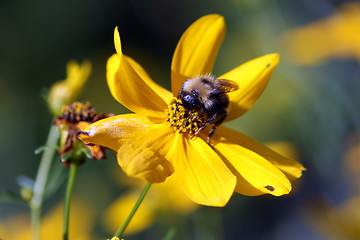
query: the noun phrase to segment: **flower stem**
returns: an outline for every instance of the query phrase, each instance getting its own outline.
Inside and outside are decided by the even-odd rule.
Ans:
[[[126,228],[135,214],[145,197],[150,188],[152,184],[153,183],[147,183],[139,197],[137,201],[129,215],[123,224],[114,235],[114,237],[121,237],[121,236],[124,232]]]
[[[74,187],[74,185],[78,169],[78,164],[76,163],[71,163],[70,166],[70,171],[67,184],[65,196],[64,206],[63,225],[63,240],[68,240],[69,230],[69,221],[70,211],[71,199]]]
[[[34,184],[33,192],[33,196],[30,202],[31,214],[32,236],[32,240],[40,240],[40,229],[41,213],[41,209],[43,201],[45,189],[48,177],[51,164],[55,153],[55,148],[47,147],[44,151],[42,155],[36,178]],[[52,146],[56,145],[60,135],[58,131],[57,126],[52,125],[50,129],[48,137],[46,142],[46,146]]]

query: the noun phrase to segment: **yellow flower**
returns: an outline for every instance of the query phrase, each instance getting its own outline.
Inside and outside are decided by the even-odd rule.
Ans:
[[[71,209],[71,218],[69,230],[69,239],[80,240],[88,240],[93,239],[90,234],[94,219],[94,215],[91,211],[91,208],[78,199],[74,199]],[[26,214],[17,214],[4,220],[6,221],[0,220],[0,239],[31,239],[31,230],[30,217]],[[57,240],[63,239],[62,236],[63,204],[57,204],[42,220],[40,233],[41,239],[48,240],[46,239]]]
[[[212,206],[223,206],[227,203],[234,191],[247,195],[259,195],[268,193],[277,196],[289,193],[292,188],[287,176],[297,178],[301,176],[303,168],[299,163],[281,156],[246,136],[224,127],[218,127],[209,144],[205,141],[210,130],[205,129],[195,136],[196,127],[193,119],[181,117],[184,112],[178,99],[174,101],[182,85],[186,80],[210,73],[218,50],[225,34],[225,23],[223,17],[218,15],[207,15],[194,22],[184,33],[177,46],[172,60],[171,73],[172,93],[155,83],[138,63],[122,53],[120,37],[116,27],[114,34],[116,53],[109,58],[107,65],[107,82],[113,97],[134,113],[115,116],[96,122],[85,129],[79,136],[84,142],[94,143],[108,147],[117,152],[118,163],[128,176],[141,178],[151,182],[163,182],[167,177],[178,178],[187,196],[196,203]],[[278,54],[270,54],[248,62],[219,77],[219,79],[227,79],[239,84],[239,90],[228,93],[229,103],[229,112],[225,121],[233,120],[246,112],[253,104],[262,92],[269,81],[272,72],[278,63],[279,58]],[[177,122],[177,126],[171,126],[169,122]]]
[[[51,87],[47,99],[47,103],[52,114],[56,116],[61,114],[61,110],[63,105],[68,105],[75,101],[86,82],[91,72],[91,64],[89,61],[85,61],[80,65],[73,61],[69,61],[67,65],[67,77],[65,80],[54,83]]]
[[[338,12],[333,15],[326,18],[295,29],[286,34],[285,39],[285,43],[293,58],[297,63],[306,65],[318,63],[330,58],[357,58],[360,62],[360,30],[360,3],[356,2],[351,3],[347,3],[340,8]]]

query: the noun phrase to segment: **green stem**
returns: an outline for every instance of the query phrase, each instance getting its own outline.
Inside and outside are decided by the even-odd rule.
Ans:
[[[137,201],[129,215],[123,224],[118,230],[115,234],[114,237],[121,237],[121,236],[124,232],[126,228],[135,214],[145,197],[150,188],[152,184],[153,183],[147,183]]]
[[[43,201],[45,189],[48,177],[51,164],[54,157],[55,152],[54,148],[47,147],[44,151],[42,155],[36,178],[34,184],[33,192],[33,196],[30,203],[31,213],[32,237],[33,240],[40,240],[40,229],[41,213],[41,209]],[[48,137],[46,142],[46,146],[53,146],[57,144],[60,135],[56,127],[58,126],[52,125],[50,129]]]
[[[64,208],[63,227],[63,240],[68,240],[69,230],[69,221],[70,211],[71,199],[74,187],[74,185],[78,169],[78,164],[76,163],[71,163],[70,166],[70,171],[67,184],[65,196]]]

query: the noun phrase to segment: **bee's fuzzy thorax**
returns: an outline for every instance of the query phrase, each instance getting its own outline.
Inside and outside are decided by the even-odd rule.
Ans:
[[[182,91],[190,92],[195,91],[198,93],[198,97],[201,102],[201,103],[205,105],[209,97],[209,92],[213,91],[214,86],[212,84],[208,84],[216,79],[213,75],[207,74],[209,75],[201,75],[194,78],[190,79],[185,82],[184,83],[182,87]]]
[[[195,119],[201,119],[201,126],[195,131],[195,135],[209,124],[214,124],[208,136],[208,141],[218,125],[220,125],[226,117],[229,104],[229,100],[227,93],[238,89],[237,83],[224,79],[218,79],[214,76],[209,74],[204,75],[200,75],[184,82],[177,97],[178,101],[176,109],[183,109],[185,113]],[[189,123],[189,120],[184,121]]]

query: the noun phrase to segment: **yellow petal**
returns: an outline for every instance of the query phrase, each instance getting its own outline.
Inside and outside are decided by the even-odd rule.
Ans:
[[[237,142],[229,141],[231,140],[219,136],[224,136],[223,129],[218,129],[214,136],[212,145],[214,149],[223,159],[231,169],[236,176],[240,176],[254,187],[264,193],[268,193],[277,196],[290,193],[291,187],[291,183],[283,173],[276,167],[262,156],[255,152],[242,146],[243,142],[239,138]],[[238,183],[236,187],[236,192],[242,193],[242,185]]]
[[[171,163],[165,159],[165,157],[172,143],[174,134],[172,129],[168,125],[162,124],[156,125],[154,124],[137,136],[124,142],[119,149],[117,157],[119,164],[128,176],[144,179],[149,182],[163,182],[166,178],[172,174],[174,170]]]
[[[182,135],[177,133],[175,136],[175,142],[168,156],[174,164],[176,168],[176,171],[173,177],[180,177],[185,192],[190,199],[199,204],[218,207],[226,205],[233,193],[236,182],[236,178],[209,145],[200,138],[196,137],[190,140]]]
[[[175,50],[174,55],[172,60],[171,71],[172,91],[175,97],[178,93],[182,84],[185,80],[193,78],[200,74],[211,73],[212,68],[220,45],[224,38],[225,32],[225,24],[223,16],[212,14],[200,18],[191,25],[183,34]]]
[[[126,193],[120,197],[114,202],[105,210],[104,218],[104,224],[106,228],[109,233],[113,233],[117,231],[119,227],[124,223],[127,217],[130,213],[140,194],[140,192],[136,191],[131,191],[133,192]],[[154,222],[156,208],[153,208],[157,205],[151,201],[152,199],[150,194],[144,200],[140,206],[139,211],[135,214],[130,223],[127,227],[125,233],[126,235],[130,235],[135,234],[149,227]]]
[[[80,65],[73,61],[69,61],[67,65],[67,77],[66,81],[70,88],[74,91],[80,91],[80,90],[84,85],[84,84],[87,80],[91,72],[92,67],[90,62],[86,60]]]
[[[106,77],[108,86],[111,93],[114,99],[115,99],[118,101],[115,90],[115,84],[114,77],[120,64],[120,57],[117,55],[119,54],[114,54],[108,59],[106,67]]]
[[[95,144],[107,147],[117,152],[122,143],[130,138],[132,138],[138,133],[140,133],[149,126],[152,122],[147,118],[143,116],[135,114],[124,114],[112,117],[106,118],[98,121],[90,125],[84,129],[84,131],[80,132],[78,136],[79,139],[86,143]]]
[[[115,99],[130,110],[138,114],[153,117],[159,117],[159,115],[164,115],[164,111],[167,107],[167,104],[171,101],[172,95],[171,93],[157,84],[152,80],[141,66],[129,57],[125,56],[122,52],[120,38],[117,28],[116,27],[114,34],[114,40],[118,58],[113,56],[108,59],[107,68],[107,81],[111,92]]]
[[[217,131],[218,134],[224,137],[228,140],[238,144],[256,153],[264,158],[272,164],[281,170],[290,180],[300,178],[302,175],[302,171],[307,170],[299,162],[289,158],[283,156],[277,153],[277,152],[282,153],[279,151],[276,152],[250,138],[238,132],[232,130],[225,127],[219,127]],[[281,152],[285,152],[284,148]]]
[[[225,121],[230,121],[237,118],[249,110],[261,94],[267,85],[274,69],[278,65],[279,59],[279,54],[269,54],[245,63],[236,68],[229,72],[219,77],[219,79],[226,79],[234,81],[238,83],[239,89],[236,91],[228,93],[229,99],[230,100],[229,113]]]

